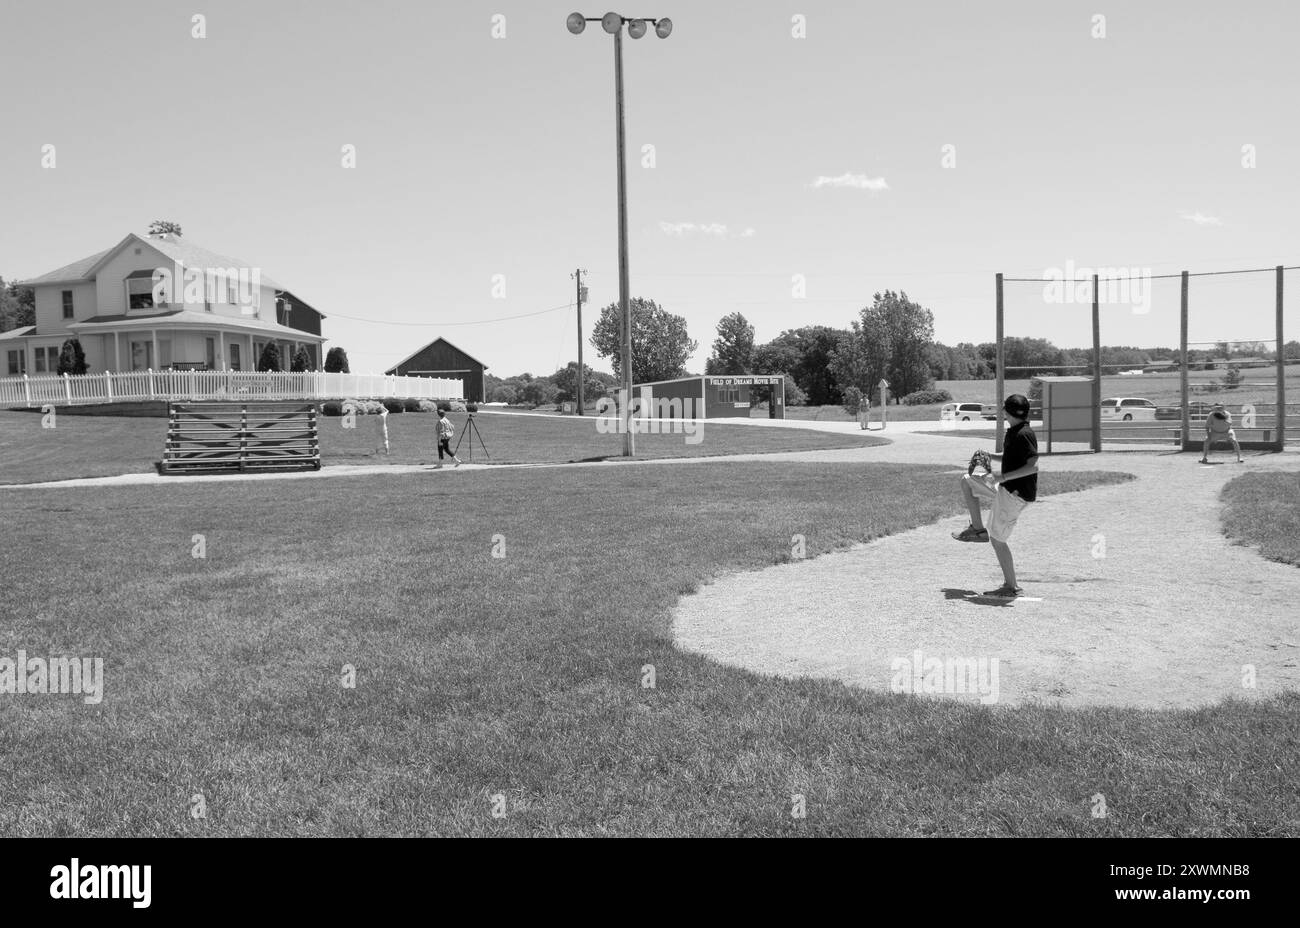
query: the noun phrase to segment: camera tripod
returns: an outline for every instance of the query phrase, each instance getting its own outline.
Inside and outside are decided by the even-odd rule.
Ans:
[[[468,435],[470,439],[467,454],[468,461],[472,463],[474,441],[476,437],[485,456],[490,460],[490,455],[487,450],[476,424],[474,414],[470,413],[467,418],[466,425],[459,437],[453,453],[458,456],[461,444]]]

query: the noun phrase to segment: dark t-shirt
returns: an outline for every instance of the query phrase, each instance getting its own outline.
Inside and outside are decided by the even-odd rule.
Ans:
[[[1012,472],[1022,467],[1032,458],[1038,456],[1038,449],[1036,435],[1026,422],[1012,427],[1005,436],[1002,466],[1002,473]],[[1009,492],[1014,493],[1027,502],[1036,501],[1037,482],[1038,474],[1031,475],[1004,482],[1002,486]]]

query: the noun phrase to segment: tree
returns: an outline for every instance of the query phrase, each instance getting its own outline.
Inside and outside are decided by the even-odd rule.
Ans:
[[[58,359],[57,373],[61,375],[65,374],[82,375],[87,373],[88,368],[82,347],[78,338],[69,338],[62,344]]]
[[[872,337],[861,320],[853,320],[849,331],[841,337],[830,363],[830,369],[842,391],[851,387],[856,388],[862,397],[875,397],[878,383],[887,373],[887,347],[883,339]]]
[[[1284,342],[1283,349],[1283,355],[1285,360],[1300,359],[1300,341],[1294,340]]]
[[[504,383],[501,383],[494,387],[489,394],[490,401],[496,403],[505,403],[509,405],[514,405],[518,399],[517,392],[514,387]]]
[[[300,346],[292,358],[290,368],[290,372],[305,372],[310,370],[311,366],[311,358],[305,346]]]
[[[842,388],[830,368],[830,360],[841,338],[848,331],[824,326],[809,326],[783,332],[773,341],[754,350],[754,373],[788,373],[805,395],[810,405],[824,405],[837,404],[842,401]]]
[[[684,318],[667,312],[653,301],[637,297],[630,300],[632,320],[632,377],[634,384],[672,379],[685,374],[685,361],[698,349],[698,343],[689,338]],[[622,336],[621,327],[621,307],[617,302],[603,308],[594,328],[591,343],[601,357],[611,361],[616,375],[622,376],[621,361]]]
[[[282,370],[279,350],[274,342],[268,342],[265,346],[262,352],[257,365],[257,370],[261,372],[278,372]]]
[[[21,287],[14,283],[6,283],[0,276],[0,332],[35,324],[34,289],[30,287]]]
[[[873,304],[861,310],[859,319],[854,321],[849,337],[840,339],[830,368],[842,386],[855,386],[872,396],[881,378],[888,381],[890,395],[896,399],[929,386],[931,381],[927,352],[933,340],[933,313],[908,298],[905,292],[886,291],[874,295]]]
[[[519,391],[519,399],[524,403],[535,406],[549,405],[555,402],[556,390],[553,384],[546,380],[538,379],[530,379]]]
[[[555,372],[550,379],[557,391],[555,398],[556,402],[577,401],[577,362],[575,361]],[[584,394],[584,402],[592,402],[605,393],[605,383],[584,363],[584,376],[583,380]]]
[[[350,368],[346,351],[340,347],[331,347],[327,353],[325,364],[324,368],[326,372],[345,373],[350,373]]]
[[[148,233],[150,235],[173,234],[180,237],[182,233],[181,226],[174,222],[162,220],[155,220],[150,225]]]
[[[728,375],[738,375],[751,373],[753,358],[755,329],[740,312],[734,312],[722,318],[717,325],[718,336],[713,343],[713,355],[706,361],[705,374]]]

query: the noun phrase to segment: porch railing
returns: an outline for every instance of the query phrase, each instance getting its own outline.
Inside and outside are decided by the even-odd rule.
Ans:
[[[364,399],[408,398],[440,401],[464,399],[463,381],[459,379],[367,374],[311,372],[146,371],[120,373],[45,375],[0,378],[0,406],[82,405],[121,402],[224,400],[255,399],[278,400],[355,398]]]

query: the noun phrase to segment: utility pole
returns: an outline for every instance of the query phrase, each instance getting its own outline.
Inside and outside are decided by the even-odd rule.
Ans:
[[[587,295],[587,289],[583,282],[583,275],[589,273],[584,269],[578,268],[572,276],[576,281],[577,328],[578,340],[578,361],[576,394],[577,398],[577,415],[583,415],[584,397],[583,334],[582,321],[582,305]]]

